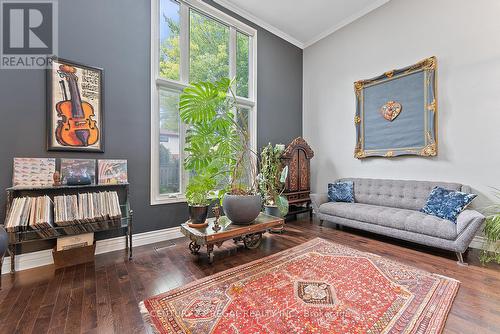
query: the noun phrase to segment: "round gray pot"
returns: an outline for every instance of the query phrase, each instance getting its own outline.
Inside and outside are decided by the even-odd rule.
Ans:
[[[282,216],[278,207],[276,206],[269,206],[265,205],[264,208],[265,208],[265,212],[268,216],[269,215],[277,217],[282,217]]]
[[[260,195],[237,195],[225,194],[223,201],[223,209],[226,216],[235,224],[245,225],[252,223],[259,214],[261,210],[262,199]]]

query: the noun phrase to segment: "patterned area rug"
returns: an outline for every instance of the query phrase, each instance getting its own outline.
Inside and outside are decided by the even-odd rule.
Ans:
[[[280,333],[441,333],[448,313],[459,286],[458,281],[401,264],[373,254],[363,252],[318,238],[298,246],[265,258],[210,276],[174,290],[149,298],[141,303],[141,312],[158,333],[191,333],[195,334],[218,333],[222,334],[255,333],[265,334]]]

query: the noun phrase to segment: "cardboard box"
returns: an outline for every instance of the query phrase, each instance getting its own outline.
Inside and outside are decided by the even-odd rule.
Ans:
[[[93,245],[94,241],[94,233],[88,233],[82,234],[71,236],[57,238],[57,242],[56,251],[61,251],[66,250]]]

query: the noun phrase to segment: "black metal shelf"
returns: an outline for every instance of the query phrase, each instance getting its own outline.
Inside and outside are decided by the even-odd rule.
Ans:
[[[62,237],[81,234],[123,229],[128,228],[130,216],[114,219],[109,219],[95,222],[75,223],[74,225],[62,226],[54,226],[53,228],[41,229],[30,229],[13,232],[8,232],[9,238],[9,243],[12,245],[43,240],[50,240]]]
[[[123,183],[119,184],[100,184],[78,185],[71,185],[49,186],[21,186],[11,187],[6,189],[7,192],[12,191],[35,191],[58,190],[78,189],[97,188],[103,188],[124,187],[128,187],[129,183]]]
[[[27,187],[23,186],[11,187],[6,189],[7,194],[6,213],[8,213],[13,200],[18,197],[42,196],[46,195],[52,198],[57,195],[85,193],[87,192],[112,190],[116,190],[119,198],[121,213],[121,217],[116,218],[90,222],[75,222],[74,224],[65,226],[56,226],[45,229],[37,229],[25,228],[21,230],[13,232],[8,232],[9,238],[9,253],[11,257],[11,273],[15,272],[15,264],[16,246],[25,243],[43,240],[52,240],[61,237],[87,233],[100,232],[115,230],[124,230],[126,235],[126,247],[129,259],[132,259],[133,210],[130,209],[129,194],[129,183],[123,184],[105,184],[46,186]]]

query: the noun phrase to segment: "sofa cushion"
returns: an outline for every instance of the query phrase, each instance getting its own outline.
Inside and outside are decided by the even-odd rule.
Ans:
[[[361,203],[419,211],[425,204],[430,193],[435,186],[440,186],[447,189],[460,191],[464,191],[461,184],[455,183],[420,181],[394,180],[356,178],[355,178],[340,179],[343,181],[354,181],[354,198],[356,203]]]
[[[446,220],[417,211],[358,203],[351,203],[329,202],[321,205],[319,209],[320,213],[359,221],[417,233],[450,240],[455,240],[457,236],[457,231],[456,226],[453,222]]]
[[[424,213],[455,222],[456,222],[457,217],[472,201],[478,195],[445,189],[441,187],[435,187],[431,192],[424,207],[420,210]]]
[[[338,181],[335,183],[328,183],[328,195],[329,201],[336,202],[354,202],[354,198],[353,181]]]

